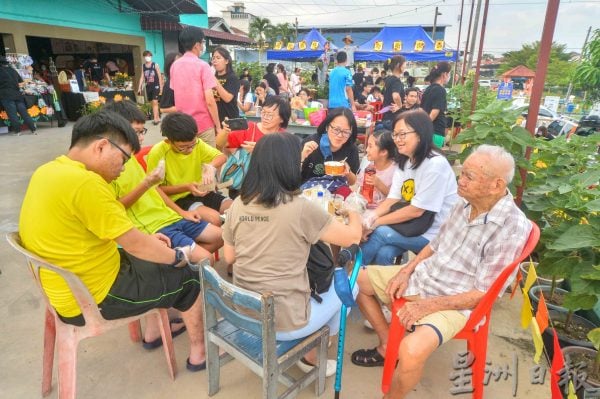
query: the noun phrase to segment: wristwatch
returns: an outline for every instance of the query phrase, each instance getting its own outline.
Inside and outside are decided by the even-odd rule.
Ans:
[[[177,268],[183,266],[188,263],[187,262],[185,254],[183,250],[177,247],[175,249],[174,247],[175,255],[175,260],[172,264],[172,266]]]

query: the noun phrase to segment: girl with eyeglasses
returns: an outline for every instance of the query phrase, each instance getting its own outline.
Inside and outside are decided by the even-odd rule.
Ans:
[[[324,165],[325,161],[344,161],[346,165],[345,175],[348,180],[348,185],[353,185],[356,181],[356,177],[360,164],[357,146],[355,144],[357,133],[357,124],[353,113],[349,108],[341,107],[330,110],[325,120],[318,126],[316,134],[312,135],[305,139],[302,154],[302,178],[303,182],[315,177],[319,177],[325,175],[325,169]]]
[[[373,211],[367,211],[363,217],[363,224],[369,239],[361,245],[364,264],[391,265],[407,251],[418,252],[436,236],[441,225],[447,217],[452,207],[458,199],[456,178],[448,161],[433,145],[433,125],[427,113],[421,110],[401,112],[394,121],[392,135],[399,155],[397,159],[398,163],[387,198]],[[406,222],[418,223],[423,222],[420,229],[413,228],[413,233],[401,233],[397,230],[405,231]],[[397,225],[404,224],[403,228]]]

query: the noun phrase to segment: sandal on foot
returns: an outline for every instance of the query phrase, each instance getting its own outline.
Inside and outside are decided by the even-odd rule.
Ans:
[[[384,365],[385,359],[377,350],[377,348],[370,349],[363,349],[355,351],[351,356],[351,360],[353,364],[364,367],[376,367]]]
[[[159,337],[153,341],[147,342],[142,339],[142,344],[144,349],[148,350],[152,350],[157,348],[163,345],[162,338],[163,337]],[[174,338],[180,335],[187,330],[185,325],[175,332],[171,330],[171,334],[172,338]],[[180,318],[175,318],[169,321],[169,325],[178,324],[183,324],[183,320]]]
[[[201,371],[206,369],[206,361],[203,362],[199,364],[191,364],[188,357],[186,361],[186,369],[192,372],[196,372]]]

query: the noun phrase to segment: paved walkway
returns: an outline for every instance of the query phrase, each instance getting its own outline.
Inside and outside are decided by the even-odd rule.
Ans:
[[[41,370],[44,303],[37,290],[22,259],[8,246],[3,237],[5,233],[17,229],[20,206],[30,177],[35,168],[67,151],[73,122],[62,128],[52,128],[42,123],[37,135],[10,136],[0,135],[0,268],[0,349],[0,397],[13,399],[41,397]],[[208,398],[206,372],[190,373],[185,368],[188,344],[185,334],[174,340],[179,370],[176,381],[169,380],[163,350],[149,352],[129,340],[127,329],[123,328],[100,337],[84,341],[79,347],[78,366],[78,397],[87,399],[124,398]],[[512,375],[517,375],[517,398],[546,399],[550,397],[548,375],[544,386],[532,385],[530,381],[533,348],[529,332],[519,329],[519,312],[521,299],[518,295],[512,302],[503,297],[493,313],[492,330],[489,341],[488,360],[492,362],[491,369],[508,365]],[[380,398],[380,381],[382,368],[360,368],[351,364],[349,354],[356,349],[376,346],[375,335],[362,326],[362,320],[357,316],[350,319],[347,330],[346,351],[341,397],[355,399]],[[471,398],[470,394],[452,395],[450,376],[453,371],[453,359],[467,348],[464,341],[452,341],[435,353],[428,363],[423,379],[409,398]],[[261,380],[234,360],[222,369],[221,390],[214,398],[232,398],[257,399],[261,397]],[[491,379],[485,397],[495,399],[512,398],[513,380],[511,376],[507,381]],[[145,144],[155,143],[160,140],[159,129],[148,122],[149,131]],[[334,378],[329,378],[324,398],[332,398]],[[303,399],[314,398],[312,386],[298,396]],[[56,378],[50,398],[57,398]],[[330,357],[335,358],[336,345],[331,345]],[[513,359],[518,358],[518,372],[514,369]],[[225,265],[218,263],[217,268],[222,272]]]

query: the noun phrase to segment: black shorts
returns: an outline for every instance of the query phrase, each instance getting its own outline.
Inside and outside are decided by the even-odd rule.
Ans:
[[[179,199],[175,201],[178,206],[187,211],[193,203],[200,202],[204,205],[219,212],[222,202],[228,198],[219,193],[215,192],[210,192],[202,197],[198,197],[191,194],[185,197]]]
[[[158,100],[160,90],[160,86],[153,83],[154,84],[147,84],[146,87],[146,96],[148,101]]]
[[[103,317],[108,320],[123,318],[142,314],[154,308],[174,308],[181,311],[186,311],[194,304],[200,292],[199,275],[188,267],[176,268],[166,265],[141,260],[119,249],[121,260],[119,273],[107,296],[98,306]],[[69,318],[60,317],[64,322],[79,326],[85,325],[83,315]]]

